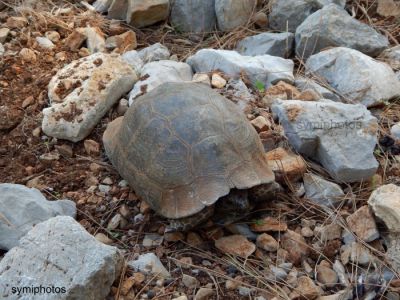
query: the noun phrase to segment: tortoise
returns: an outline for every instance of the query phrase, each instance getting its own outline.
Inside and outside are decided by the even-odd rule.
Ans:
[[[202,83],[166,83],[137,98],[124,115],[109,123],[103,137],[105,151],[112,164],[133,189],[140,198],[148,203],[155,212],[173,221],[168,228],[172,230],[187,230],[205,221],[212,215],[218,224],[225,224],[244,217],[256,202],[268,200],[276,188],[275,176],[268,165],[259,136],[244,114],[233,103]]]

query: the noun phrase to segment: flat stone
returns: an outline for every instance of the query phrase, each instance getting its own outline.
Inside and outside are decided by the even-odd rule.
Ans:
[[[222,31],[229,31],[241,26],[245,25],[249,20],[255,8],[256,4],[256,0],[215,0],[215,11],[217,19],[218,28]]]
[[[215,241],[215,245],[218,249],[224,253],[228,254],[235,255],[246,258],[252,254],[256,249],[256,246],[245,238],[244,236],[238,235],[233,235],[229,236],[223,237]]]
[[[289,32],[279,33],[271,33],[267,32],[244,38],[244,39],[239,42],[236,49],[240,54],[248,56],[267,55],[277,56],[281,57],[286,58],[290,57],[293,52],[294,46],[294,34]]]
[[[313,80],[309,78],[298,76],[295,80],[295,86],[301,91],[310,90],[310,89],[317,93],[319,95],[319,99],[328,99],[334,101],[341,101],[340,96],[339,96],[332,91],[327,88],[323,86],[322,86]]]
[[[348,216],[346,220],[349,226],[349,229],[355,233],[359,238],[366,242],[370,242],[375,240],[379,237],[379,233],[375,222],[374,217],[368,205],[364,205],[354,212],[352,215]]]
[[[287,224],[281,220],[270,217],[266,217],[252,224],[251,225],[251,230],[255,232],[265,232],[274,231],[272,232],[281,231],[286,231],[287,229]]]
[[[222,72],[229,77],[237,79],[241,77],[242,71],[248,78],[254,87],[258,82],[268,87],[281,80],[289,82],[294,82],[293,72],[294,62],[290,60],[278,57],[268,55],[254,56],[243,56],[235,51],[225,50],[203,49],[187,59],[187,63],[192,66],[195,72],[206,73],[218,70]]]
[[[170,277],[170,273],[167,270],[163,265],[157,256],[153,253],[147,253],[139,256],[137,260],[130,261],[128,262],[128,266],[132,268],[136,271],[139,271],[144,273],[148,273],[162,277]]]
[[[69,200],[65,200],[49,201],[42,195],[40,191],[34,188],[29,188],[22,185],[4,183],[0,185],[0,249],[8,250],[18,245],[20,238],[26,234],[36,225],[53,217],[62,215],[76,217],[76,206],[74,202]]]
[[[380,187],[373,191],[368,201],[368,205],[372,210],[375,216],[384,223],[391,233],[395,233],[400,232],[400,187],[396,185],[392,184],[388,184]]]
[[[337,207],[343,200],[345,196],[343,191],[340,186],[332,182],[326,180],[319,176],[315,175],[311,173],[306,173],[303,177],[304,186],[307,198],[315,203],[319,205],[331,207]]]
[[[215,5],[215,0],[194,0],[190,1],[184,0],[176,0],[172,2],[170,18],[171,23],[175,29],[179,32],[191,32],[193,33],[210,32],[214,30],[216,24]]]
[[[157,43],[142,49],[138,51],[138,54],[143,63],[147,63],[155,61],[166,60],[168,60],[170,56],[170,52],[167,47],[159,43]]]
[[[132,88],[137,79],[137,75],[119,56],[112,54],[97,53],[90,56],[73,62],[57,72],[50,82],[48,95],[50,100],[51,106],[43,110],[43,115],[42,129],[44,133],[50,136],[75,142],[80,141],[90,134],[92,130],[113,105],[127,92]]]
[[[148,26],[167,19],[168,18],[170,5],[169,0],[128,0],[127,17],[127,23],[135,27],[140,28]]]
[[[129,103],[131,106],[133,102],[134,104],[134,99],[140,96],[149,92],[162,84],[166,82],[178,82],[191,81],[193,76],[191,68],[188,64],[182,62],[178,62],[167,60],[163,60],[161,61],[156,61],[148,63],[142,68],[139,81],[135,84],[132,90],[129,95]]]
[[[53,299],[75,299],[79,300],[94,299],[105,299],[109,293],[113,283],[119,276],[122,267],[123,257],[117,248],[100,243],[92,236],[77,222],[73,218],[65,216],[57,216],[37,225],[29,231],[27,235],[21,239],[20,244],[9,251],[0,262],[0,279],[1,299],[22,299],[18,295],[12,293],[11,287],[37,287],[41,286],[62,288],[66,291],[48,295],[44,298]],[[33,299],[30,295],[23,297]]]
[[[271,11],[269,17],[270,28],[276,30],[286,32],[284,31],[295,32],[297,27],[309,16],[316,11],[326,5],[333,3],[339,5],[340,7],[344,7],[346,2],[345,0],[318,0],[314,1],[300,0],[287,0],[283,1],[279,0],[274,0],[271,4]]]
[[[284,149],[284,148],[279,147],[275,149],[266,153],[265,155],[268,161],[268,164],[274,173],[278,181],[288,179],[294,181],[296,181],[301,178],[306,171],[307,167],[302,157]]]
[[[311,56],[306,63],[306,74],[312,74],[323,79],[336,91],[342,96],[350,100],[355,103],[361,103],[368,107],[373,106],[400,95],[400,82],[391,68],[385,63],[379,62],[364,54],[356,50],[342,47],[336,47]]]
[[[311,55],[320,51],[325,48],[332,47],[345,47],[354,49],[371,56],[377,56],[385,49],[389,46],[388,38],[381,34],[371,27],[350,16],[345,10],[335,4],[330,4],[317,11],[308,17],[296,30],[296,50],[297,56],[306,59]]]
[[[287,251],[288,251],[288,260],[295,265],[299,265],[300,264],[302,259],[306,257],[309,253],[310,249],[308,244],[302,236],[294,231],[289,230],[282,236],[281,243],[281,247]]]
[[[373,154],[377,140],[377,131],[378,127],[376,118],[361,104],[349,104],[339,103],[328,100],[316,102],[293,100],[277,101],[272,105],[272,111],[279,120],[283,127],[290,144],[300,153],[316,160],[337,180],[347,182],[354,182],[364,180],[373,176],[376,172],[378,164]]]
[[[269,252],[276,252],[279,246],[278,242],[270,235],[263,233],[258,236],[257,239],[256,243],[257,247]]]

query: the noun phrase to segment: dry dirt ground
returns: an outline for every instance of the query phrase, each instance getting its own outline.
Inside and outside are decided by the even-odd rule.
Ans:
[[[9,16],[22,14],[28,17],[31,23],[22,30],[16,30],[16,35],[10,39],[10,49],[17,53],[23,48],[35,49],[38,58],[36,62],[23,62],[19,55],[5,55],[0,60],[0,182],[16,183],[37,187],[50,199],[68,198],[78,203],[78,221],[93,235],[100,232],[107,234],[113,240],[113,244],[126,251],[127,258],[133,258],[142,253],[153,252],[159,256],[166,267],[173,271],[174,280],[160,282],[148,276],[143,283],[134,286],[135,295],[146,294],[154,299],[171,299],[176,292],[182,292],[189,296],[194,293],[181,285],[182,271],[199,279],[202,286],[210,283],[215,286],[220,299],[241,299],[237,292],[225,289],[225,279],[241,274],[242,285],[252,287],[261,295],[284,288],[285,284],[278,284],[266,279],[264,272],[270,261],[275,261],[275,254],[267,254],[259,251],[246,261],[227,256],[215,250],[213,241],[225,234],[221,228],[213,227],[199,229],[181,236],[182,241],[165,241],[159,246],[148,248],[142,247],[142,239],[146,233],[164,233],[165,220],[154,215],[135,195],[134,191],[118,185],[121,179],[105,156],[101,138],[107,124],[117,116],[115,109],[108,113],[88,138],[97,142],[100,146],[99,152],[87,153],[83,142],[73,143],[46,137],[41,131],[42,109],[48,106],[47,86],[54,73],[65,65],[80,57],[79,53],[68,50],[60,41],[52,51],[39,50],[33,38],[50,30],[57,30],[61,35],[61,42],[71,31],[67,25],[73,21],[76,28],[89,24],[101,27],[105,32],[109,32],[109,21],[99,16],[81,14],[83,9],[72,6],[72,12],[61,18],[49,17],[57,6],[71,6],[65,2],[46,2],[42,11],[16,10],[12,6],[0,11],[0,22],[5,22]],[[199,48],[212,47],[232,48],[240,37],[252,34],[258,30],[252,24],[229,34],[215,33],[203,38],[190,38],[175,32],[166,24],[160,24],[141,31],[137,30],[138,49],[160,41],[182,60]],[[317,220],[323,223],[326,216],[321,210],[304,201],[285,193],[266,209],[261,208],[257,213],[249,217],[245,222],[252,223],[262,211],[286,221],[289,227],[294,230],[300,226],[301,219]],[[393,44],[400,43],[400,30],[394,26],[396,20],[375,16],[372,1],[354,1],[354,11],[361,20],[374,23],[377,28],[389,35]],[[382,148],[378,148],[376,153],[381,163],[380,174],[384,183],[399,182],[400,168],[398,157]],[[345,190],[355,195],[339,213],[344,216],[366,201],[373,186],[369,183],[344,186]],[[400,105],[393,104],[383,108],[385,118],[381,119],[383,137],[390,124],[400,121]],[[123,229],[107,230],[107,224],[121,207],[129,208],[128,224]],[[94,184],[101,184],[107,177],[113,182],[110,193],[91,193],[86,190]],[[309,255],[315,259],[322,256],[329,259],[335,256],[338,244],[332,243],[327,245],[322,253],[313,252]],[[186,268],[176,269],[176,260],[191,256],[192,262]],[[55,150],[61,154],[60,159],[48,161],[42,156]],[[121,292],[121,285],[115,284],[110,297],[114,297]],[[309,167],[313,172],[324,174],[315,164],[309,161]],[[141,211],[145,220],[135,223],[134,218]],[[126,270],[120,284],[133,273]],[[56,58],[56,53],[65,52],[62,60]],[[277,142],[283,139],[277,132]],[[331,287],[332,293],[340,289]],[[257,114],[258,108],[254,107],[253,113]],[[369,11],[364,11],[367,6],[371,6]],[[298,62],[299,71],[302,65]]]

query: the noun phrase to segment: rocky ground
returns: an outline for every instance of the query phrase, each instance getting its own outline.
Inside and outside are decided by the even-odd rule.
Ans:
[[[143,1],[142,7],[124,6],[125,1],[30,1],[20,3],[0,0],[0,170],[0,299],[19,299],[11,287],[40,286],[64,287],[67,291],[52,293],[54,299],[253,299],[400,299],[400,179],[400,4],[396,1],[253,1],[249,0],[181,1],[155,0]],[[200,82],[209,86],[236,104],[259,134],[270,166],[282,188],[273,201],[259,205],[255,211],[238,222],[222,228],[210,223],[188,232],[166,232],[167,220],[154,212],[120,176],[105,154],[102,137],[108,123],[125,113],[134,100],[166,82],[190,82]],[[42,293],[28,299],[45,299]]]

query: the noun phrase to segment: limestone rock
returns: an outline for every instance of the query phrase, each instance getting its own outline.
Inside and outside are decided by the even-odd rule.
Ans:
[[[318,98],[323,99],[328,99],[334,101],[341,101],[340,96],[339,96],[332,91],[327,88],[323,86],[322,86],[313,80],[309,78],[298,76],[295,80],[295,86],[301,91],[310,90],[310,89],[317,93],[320,97]]]
[[[48,94],[51,103],[50,107],[43,110],[43,116],[42,128],[44,133],[50,136],[75,142],[82,140],[87,136],[107,112],[121,97],[125,93],[130,90],[137,79],[137,75],[118,55],[97,53],[90,56],[73,62],[62,69],[53,77],[49,84],[49,90]]]
[[[388,47],[389,43],[388,39],[366,24],[359,21],[352,17],[342,8],[334,4],[331,4],[326,6],[309,16],[296,30],[296,50],[297,56],[306,59],[311,55],[320,51],[325,48],[332,47],[345,47],[352,48],[371,56],[378,56],[382,51]]]
[[[170,53],[167,47],[159,43],[157,43],[142,49],[138,51],[138,54],[141,60],[145,63],[154,62],[152,61],[168,60],[170,56]]]
[[[332,48],[311,56],[306,63],[306,70],[308,74],[313,74],[323,79],[336,91],[342,96],[356,103],[361,103],[368,107],[382,103],[382,101],[390,99],[400,95],[400,82],[391,68],[384,63],[379,62],[364,54],[356,50],[342,47]]]
[[[306,173],[303,178],[306,195],[307,198],[319,205],[331,207],[335,207],[339,205],[345,196],[343,191],[340,186],[332,182],[326,180],[319,176],[310,173]]]
[[[75,299],[79,300],[94,299],[105,299],[108,294],[113,283],[118,277],[122,267],[123,257],[117,248],[102,244],[92,236],[77,222],[72,217],[58,216],[36,225],[26,236],[21,239],[20,244],[9,251],[0,262],[0,281],[1,299],[22,299],[18,295],[12,293],[11,287],[37,287],[41,286],[65,288],[65,292],[60,292],[52,294],[47,294],[46,299]]]
[[[372,213],[367,205],[361,207],[346,219],[350,229],[361,239],[366,242],[370,242],[378,238],[379,238],[379,233]]]
[[[172,24],[178,31],[187,32],[199,33],[204,32],[209,32],[213,31],[216,23],[215,6],[215,0],[193,0],[189,1],[185,0],[174,0],[172,3],[170,19]]]
[[[300,264],[302,259],[308,255],[310,250],[309,246],[303,237],[299,234],[293,231],[289,230],[282,236],[281,245],[281,247],[287,251],[288,251],[288,260],[294,264],[294,265],[298,265]]]
[[[375,216],[383,222],[390,231],[395,233],[400,232],[400,188],[396,185],[392,184],[388,184],[380,187],[373,191],[368,201],[368,205],[372,210]]]
[[[135,84],[132,90],[129,95],[129,104],[132,105],[134,99],[141,95],[145,94],[149,92],[155,88],[166,82],[176,82],[191,81],[193,76],[191,68],[188,64],[184,63],[167,60],[161,60],[148,63],[142,68],[139,81]]]
[[[279,120],[283,127],[290,144],[300,153],[319,161],[332,176],[339,181],[350,182],[360,181],[369,178],[375,174],[378,164],[373,154],[374,149],[377,142],[377,131],[378,127],[376,118],[362,105],[347,104],[339,103],[328,100],[317,102],[289,100],[275,102],[272,106],[272,111]]]
[[[283,148],[280,147],[266,153],[266,157],[268,161],[268,164],[271,168],[275,175],[278,181],[279,179],[284,180],[286,177],[290,180],[296,181],[301,178],[306,171],[306,165],[302,157],[291,152],[287,151]]]
[[[264,250],[268,251],[269,252],[276,252],[279,246],[278,242],[270,235],[263,233],[257,237],[257,246]]]
[[[129,266],[135,270],[141,272],[148,273],[162,277],[170,277],[170,273],[167,270],[163,265],[157,256],[153,253],[147,253],[139,256],[137,260],[131,261],[128,262],[128,266]]]
[[[398,45],[384,51],[380,54],[379,59],[382,60],[387,63],[394,69],[399,70],[400,68],[400,45]]]
[[[169,9],[170,5],[169,0],[128,0],[127,17],[127,23],[135,27],[139,28],[148,26],[167,19],[169,14]]]
[[[187,63],[192,66],[195,72],[208,73],[216,70],[220,70],[226,75],[235,79],[239,78],[242,73],[246,74],[254,86],[258,81],[268,87],[281,80],[289,82],[294,82],[293,71],[294,63],[290,60],[268,55],[255,56],[253,57],[241,55],[235,51],[225,50],[203,49],[187,59]]]
[[[108,17],[112,19],[125,20],[127,16],[128,6],[128,4],[129,0],[113,0],[108,10]]]
[[[40,191],[34,188],[29,188],[22,185],[5,183],[0,185],[0,249],[7,250],[18,245],[21,237],[22,237],[37,224],[56,216],[63,215],[74,217],[76,216],[76,208],[75,203],[69,200],[47,201]]]
[[[292,298],[290,299],[310,299],[308,300],[317,299],[322,293],[322,289],[316,285],[315,284],[312,279],[306,276],[302,276],[298,278],[297,288],[296,286],[295,293],[299,295]]]
[[[244,39],[239,42],[237,46],[237,50],[240,54],[248,56],[267,55],[277,56],[281,57],[286,58],[290,57],[293,52],[294,46],[294,34],[289,32],[279,33],[271,33],[267,32],[244,38]]]
[[[218,27],[221,31],[229,31],[246,24],[250,19],[256,4],[256,0],[215,0],[215,11],[217,19]]]

